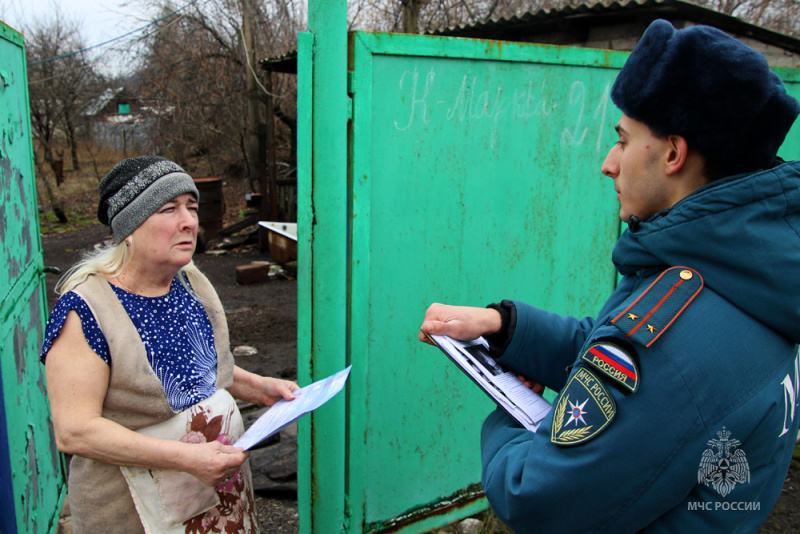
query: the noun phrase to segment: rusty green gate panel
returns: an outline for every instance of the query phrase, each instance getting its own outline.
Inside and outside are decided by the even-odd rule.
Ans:
[[[56,450],[45,387],[44,370],[38,359],[47,309],[46,302],[34,172],[24,44],[22,36],[0,22],[0,120],[2,124],[2,138],[0,146],[0,303],[0,433],[0,530],[4,533],[43,533],[56,531],[60,508],[66,493],[61,454]]]
[[[620,116],[609,99],[610,86],[627,55],[620,53],[537,45],[392,34],[355,33],[352,37],[353,76],[352,188],[349,328],[352,399],[350,413],[350,457],[364,460],[349,464],[351,531],[401,530],[420,533],[486,507],[480,488],[479,430],[493,404],[438,351],[415,340],[424,311],[432,301],[481,306],[507,298],[519,298],[560,313],[580,315],[596,312],[616,282],[609,256],[619,231],[618,207],[611,181],[600,173],[600,164],[615,139],[614,125]]]
[[[298,381],[303,385],[329,375],[346,367],[347,229],[347,130],[350,100],[347,94],[347,0],[313,0],[309,3],[308,20],[309,33],[298,34]],[[346,395],[339,394],[298,424],[298,503],[301,532],[340,533],[346,530],[346,424],[347,416]]]

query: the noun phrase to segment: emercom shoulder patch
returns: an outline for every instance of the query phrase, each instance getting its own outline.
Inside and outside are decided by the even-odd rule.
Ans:
[[[667,330],[703,288],[703,279],[697,271],[684,267],[673,267],[666,270],[627,308],[611,321],[629,339],[649,347]]]
[[[628,352],[619,346],[609,342],[598,342],[592,344],[583,354],[582,359],[588,363],[601,373],[619,383],[630,391],[635,392],[638,387],[639,381],[639,372],[635,362]]]
[[[606,388],[593,372],[582,365],[576,372],[562,391],[556,404],[551,433],[551,442],[558,445],[567,446],[577,445],[593,438],[609,425],[616,413],[616,404]]]

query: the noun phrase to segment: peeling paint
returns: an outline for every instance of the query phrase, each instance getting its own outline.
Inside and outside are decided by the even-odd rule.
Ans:
[[[10,160],[6,159],[0,159],[0,191],[7,192],[9,189],[7,178],[10,174]],[[5,222],[6,218],[5,213],[6,213],[7,193],[4,193],[2,199],[0,199],[0,244],[5,242],[6,225]],[[4,141],[5,139],[5,131],[4,133]],[[8,254],[7,250],[4,254]]]
[[[0,66],[5,82],[16,82],[4,87],[0,101],[0,257],[0,342],[3,356],[0,360],[0,421],[1,427],[0,463],[4,476],[0,477],[0,530],[5,534],[36,532],[55,534],[62,503],[67,493],[63,457],[57,449],[46,393],[45,378],[38,356],[42,341],[46,311],[43,298],[44,280],[41,270],[42,261],[31,138],[24,47],[20,35],[0,32]]]
[[[29,318],[29,323],[31,330],[31,334],[34,340],[44,340],[44,324],[41,319],[45,316],[46,310],[41,309],[42,297],[42,288],[40,283],[34,290],[31,299],[29,299],[29,309],[30,313]],[[37,349],[39,348],[37,343]]]
[[[26,526],[30,521],[30,512],[31,508],[30,504],[32,500],[31,495],[32,489],[31,485],[27,484],[25,486],[25,497],[23,501],[24,506],[23,519]],[[25,448],[29,449],[32,437],[29,431],[25,433],[26,441]],[[30,465],[23,465],[20,470],[23,477],[24,477],[26,473],[30,471]],[[19,476],[19,473],[14,473],[13,476]],[[30,459],[30,455],[28,455],[28,460]]]
[[[26,339],[24,335],[20,324],[16,324],[14,328],[14,355],[17,378],[17,383],[22,384],[25,374],[26,361],[25,358],[25,345]]]
[[[52,472],[47,478],[59,478],[55,475],[60,475],[62,465],[60,452],[58,451],[53,427],[52,418],[48,417],[47,419],[47,423],[49,447],[50,456]]]
[[[35,433],[35,429],[33,425],[29,425],[29,434],[30,438],[28,442],[28,473],[30,481],[29,487],[31,491],[32,496],[29,500],[31,507],[35,508],[38,503],[39,497],[39,469],[37,463],[36,446]]]

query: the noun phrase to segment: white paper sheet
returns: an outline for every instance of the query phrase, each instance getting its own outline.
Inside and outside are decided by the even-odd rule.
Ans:
[[[291,401],[279,400],[256,421],[250,427],[233,445],[248,450],[303,416],[321,406],[336,395],[341,390],[345,384],[352,366],[348,366],[347,368],[335,374],[304,387],[295,392],[296,398]]]

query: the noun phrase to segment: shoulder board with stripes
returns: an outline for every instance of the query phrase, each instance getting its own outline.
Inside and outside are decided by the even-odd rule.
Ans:
[[[703,277],[695,270],[684,267],[671,267],[663,272],[632,304],[611,321],[629,339],[649,347],[667,330],[703,288]]]

